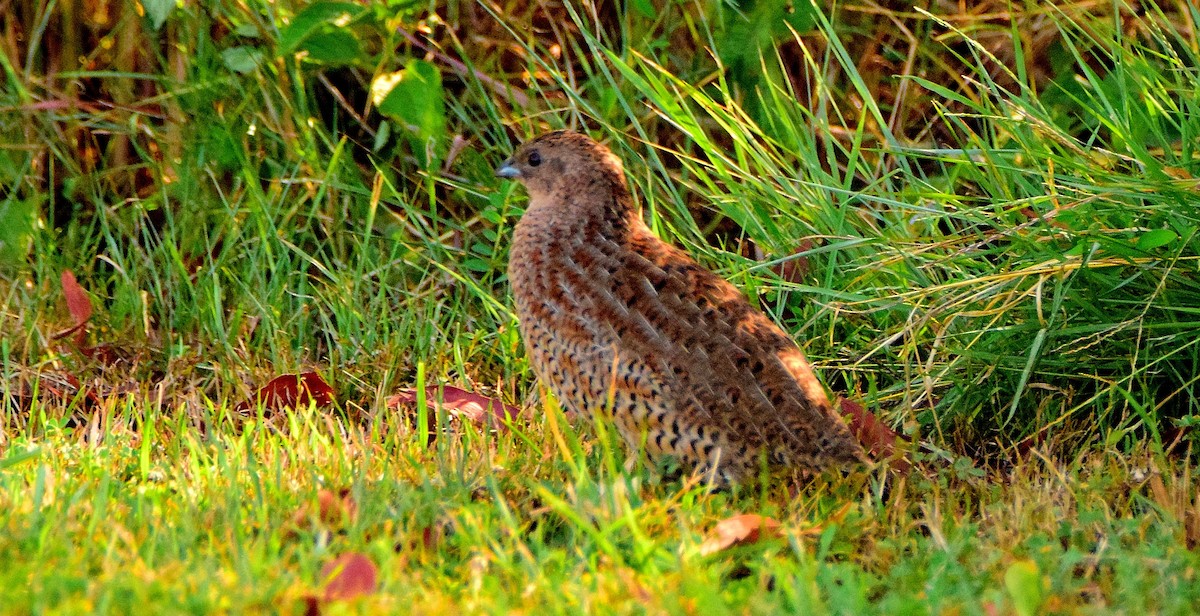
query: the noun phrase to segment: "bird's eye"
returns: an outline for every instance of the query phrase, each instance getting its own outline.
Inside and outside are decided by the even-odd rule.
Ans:
[[[535,167],[540,165],[542,161],[540,154],[536,151],[530,153],[527,160],[529,165]]]

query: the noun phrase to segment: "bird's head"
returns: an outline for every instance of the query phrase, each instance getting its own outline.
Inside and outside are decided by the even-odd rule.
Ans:
[[[571,131],[562,130],[544,134],[522,144],[495,172],[498,177],[520,181],[529,192],[532,205],[547,199],[564,201],[584,191],[591,194],[604,190],[625,193],[624,176],[620,160],[605,147],[585,135]]]

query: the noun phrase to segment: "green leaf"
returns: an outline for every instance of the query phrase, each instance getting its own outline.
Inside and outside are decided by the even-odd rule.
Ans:
[[[11,453],[5,458],[0,461],[0,470],[5,470],[29,460],[38,458],[41,454],[41,449],[36,448],[32,448],[27,450],[15,453]]]
[[[176,0],[142,0],[141,3],[146,15],[150,20],[152,27],[155,31],[159,30],[165,22],[167,18],[174,9],[176,5]]]
[[[428,167],[433,165],[444,139],[446,125],[444,92],[440,73],[436,66],[426,61],[413,59],[408,62],[404,70],[392,74],[379,76],[372,85],[373,96],[379,101],[378,108],[380,113],[396,121],[410,133],[409,141],[413,148],[413,154]],[[434,159],[427,159],[428,152],[434,153]]]
[[[38,202],[33,199],[19,200],[11,197],[0,203],[0,268],[18,267],[25,262],[32,245],[32,235],[36,226],[36,216],[38,209]]]
[[[285,55],[293,53],[300,49],[301,44],[326,24],[344,25],[366,11],[364,7],[348,2],[317,2],[307,7],[295,16],[288,25],[280,30],[279,47],[281,54]]]
[[[477,258],[468,258],[463,261],[463,268],[472,272],[484,273],[496,270],[493,266],[484,260]]]
[[[1137,240],[1136,245],[1138,249],[1145,251],[1149,251],[1169,244],[1175,241],[1178,237],[1174,230],[1166,229],[1154,229],[1142,234]]]
[[[773,20],[777,37],[790,36],[789,28],[784,26],[784,24],[794,30],[801,33],[811,30],[816,25],[817,21],[815,13],[816,7],[807,0],[800,0],[796,2],[771,3],[779,12],[771,16]]]
[[[807,0],[799,0],[795,2],[780,2],[773,0],[747,0],[738,3],[736,8],[723,4],[727,26],[718,46],[723,59],[736,71],[748,66],[757,70],[758,58],[762,50],[779,40],[791,36],[791,30],[805,32],[812,29],[817,23],[814,6]]]
[[[354,64],[363,58],[363,53],[361,45],[357,37],[352,33],[344,29],[338,29],[311,36],[301,45],[300,50],[307,52],[307,59],[321,64],[339,66]]]
[[[1042,602],[1041,577],[1037,564],[1030,560],[1017,561],[1009,566],[1005,573],[1005,586],[1014,605],[1014,609],[1019,616],[1035,616]]]
[[[939,98],[956,102],[973,109],[975,105],[970,99],[939,84],[923,78],[915,76],[911,76],[907,78],[934,94]]]
[[[655,8],[650,0],[631,0],[631,3],[636,12],[646,18],[650,19],[654,18],[656,13]]]
[[[235,72],[245,74],[254,71],[262,61],[262,52],[254,47],[246,46],[239,46],[226,49],[221,52],[222,59],[226,67]]]
[[[391,124],[388,120],[383,120],[378,127],[372,146],[372,152],[380,152],[385,145],[387,145],[391,135]]]

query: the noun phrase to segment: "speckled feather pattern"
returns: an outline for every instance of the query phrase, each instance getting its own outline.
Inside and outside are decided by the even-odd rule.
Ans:
[[[763,459],[771,466],[807,472],[862,460],[862,449],[834,409],[795,342],[763,314],[753,308],[735,287],[696,263],[685,252],[658,239],[643,222],[630,197],[619,160],[600,144],[574,132],[558,131],[524,143],[505,164],[516,170],[530,192],[530,205],[514,232],[508,271],[524,341],[534,370],[565,407],[583,415],[608,411],[625,440],[652,456],[674,456],[686,467],[713,474],[720,483],[738,482],[756,473]]]

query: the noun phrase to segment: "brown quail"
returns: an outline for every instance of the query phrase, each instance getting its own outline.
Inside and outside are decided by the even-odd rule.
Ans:
[[[801,351],[781,329],[749,303],[735,287],[698,264],[683,251],[658,239],[644,223],[627,189],[621,162],[607,148],[579,133],[557,130],[524,143],[496,172],[500,177],[518,180],[527,187],[530,205],[515,229],[508,270],[522,334],[533,369],[566,408],[580,414],[608,411],[625,440],[654,458],[667,455],[723,484],[734,483],[756,474],[762,464],[804,473],[863,460],[862,449],[830,402]]]

